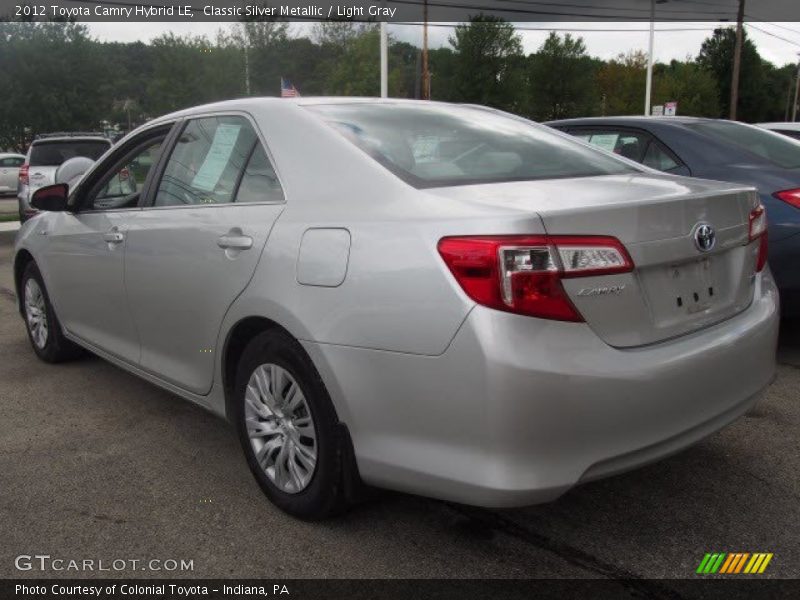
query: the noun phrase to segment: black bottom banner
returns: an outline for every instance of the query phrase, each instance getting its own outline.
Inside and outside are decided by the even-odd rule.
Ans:
[[[35,599],[46,598],[55,600],[118,599],[122,600],[143,599],[228,599],[251,600],[268,598],[285,599],[407,600],[464,600],[471,599],[512,600],[553,599],[560,600],[583,599],[640,598],[672,600],[690,599],[729,600],[736,598],[760,599],[800,598],[800,580],[752,579],[713,579],[688,580],[588,580],[584,579],[542,580],[344,580],[255,579],[251,580],[218,579],[214,580],[130,580],[116,579],[100,580],[82,579],[64,580],[46,579],[0,580],[0,599]]]

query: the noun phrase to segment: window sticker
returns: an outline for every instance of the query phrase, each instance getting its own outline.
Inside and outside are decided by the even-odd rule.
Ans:
[[[209,192],[215,189],[224,170],[228,163],[241,129],[241,125],[225,124],[218,124],[212,144],[201,166],[192,181],[192,187]]]
[[[619,134],[615,134],[596,134],[592,135],[590,143],[609,152],[613,152],[616,146]]]

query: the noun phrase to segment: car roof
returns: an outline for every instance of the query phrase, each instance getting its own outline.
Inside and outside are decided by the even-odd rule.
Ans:
[[[13,153],[14,152],[9,153],[0,152],[0,158],[10,158],[8,157],[23,158],[24,160],[25,156],[23,154]]]
[[[589,125],[608,125],[612,124],[617,125],[635,125],[654,124],[670,126],[671,125],[682,125],[694,123],[716,121],[720,119],[714,119],[698,117],[680,116],[611,116],[607,117],[590,117],[566,119],[549,121],[543,123],[550,126]]]
[[[49,142],[81,141],[98,141],[105,142],[109,144],[112,144],[111,140],[102,136],[75,136],[66,135],[62,136],[49,136],[41,138],[37,138],[32,141],[32,144],[37,144]]]
[[[285,98],[270,96],[264,97],[254,97],[226,100],[192,107],[164,115],[156,118],[146,124],[148,126],[171,121],[177,119],[210,112],[233,110],[246,112],[271,105],[280,106],[295,105],[304,106],[334,104],[386,104],[395,105],[399,104],[414,105],[446,105],[455,106],[456,104],[443,102],[398,98],[360,97],[320,96]],[[461,104],[457,106],[477,108],[487,108],[474,105]]]
[[[783,130],[796,131],[800,131],[800,122],[765,122],[756,124],[760,127],[772,130],[772,129]]]

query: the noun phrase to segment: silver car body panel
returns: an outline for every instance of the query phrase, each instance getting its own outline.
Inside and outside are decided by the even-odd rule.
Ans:
[[[414,190],[302,107],[304,103],[342,100],[249,99],[190,109],[152,122],[146,128],[197,115],[241,113],[253,119],[285,191],[286,203],[126,209],[91,213],[44,213],[21,226],[16,249],[28,251],[38,263],[67,336],[129,370],[222,416],[226,412],[222,362],[229,334],[240,323],[255,316],[277,322],[304,345],[330,393],[339,417],[350,429],[359,470],[367,483],[474,504],[509,506],[551,499],[579,481],[622,470],[665,455],[714,431],[751,406],[774,375],[778,299],[769,270],[737,280],[754,258],[754,246],[743,237],[753,191],[739,186],[657,174],[645,169],[630,175]],[[510,314],[479,306],[464,293],[439,256],[436,242],[448,235],[587,233],[618,236],[636,261],[655,269],[704,260],[688,246],[696,219],[716,221],[725,280],[733,288],[724,311],[713,314],[686,313],[672,320],[644,297],[672,291],[638,281],[638,309],[618,294],[580,295],[580,287],[621,285],[612,277],[566,281],[566,289],[588,323],[566,323]],[[233,257],[216,240],[232,231],[252,236],[252,248]],[[125,240],[111,249],[102,236],[116,226]],[[320,251],[319,239],[332,244],[328,257]]]

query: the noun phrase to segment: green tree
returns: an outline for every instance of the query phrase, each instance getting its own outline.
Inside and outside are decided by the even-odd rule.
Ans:
[[[766,104],[769,99],[766,94],[764,64],[753,42],[749,39],[745,30],[743,35],[739,84],[739,101],[737,111],[737,118],[748,121],[763,120],[767,112]],[[730,110],[730,97],[733,59],[736,34],[733,28],[719,28],[714,30],[713,34],[703,42],[697,61],[700,67],[712,74],[716,80],[721,116],[728,117]]]
[[[653,104],[663,104],[670,101],[678,101],[678,114],[689,116],[718,117],[720,113],[717,82],[710,72],[699,67],[696,63],[687,61],[683,62],[673,60],[669,65],[657,65],[654,69]]]
[[[645,54],[640,51],[617,55],[618,57],[607,62],[598,72],[597,79],[601,97],[601,113],[607,115],[633,115],[642,113],[643,107],[647,60]]]
[[[495,16],[480,15],[471,18],[468,24],[458,25],[449,40],[455,52],[454,94],[458,100],[482,104],[509,110],[519,110],[524,101],[523,78],[523,58],[521,39],[511,24]]]
[[[0,147],[24,150],[34,134],[56,130],[96,129],[111,105],[111,100],[99,91],[104,78],[103,62],[97,43],[89,37],[86,26],[74,23],[6,22],[0,24],[0,71],[3,81],[9,82],[0,97]]]
[[[539,120],[558,119],[592,114],[598,103],[596,81],[597,62],[587,56],[585,42],[580,37],[574,38],[568,33],[561,37],[552,31],[537,52],[528,58],[528,82],[529,98],[528,111],[533,118]]]

